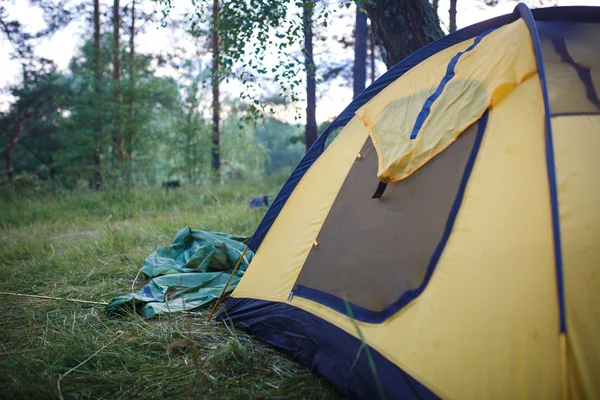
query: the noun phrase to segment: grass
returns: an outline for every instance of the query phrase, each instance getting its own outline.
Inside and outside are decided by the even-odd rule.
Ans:
[[[61,301],[5,296],[0,297],[0,398],[65,399],[240,398],[339,398],[339,394],[324,379],[254,338],[218,323],[204,323],[208,310],[204,309],[188,314],[169,315],[152,320],[145,320],[134,314],[108,319],[102,307]],[[114,296],[130,292],[134,279],[146,256],[159,246],[168,244],[177,231],[188,224],[193,228],[251,235],[265,211],[248,209],[248,198],[266,193],[275,194],[281,182],[264,182],[258,185],[236,184],[218,187],[184,187],[169,193],[157,188],[149,188],[130,193],[119,192],[33,193],[0,187],[0,291],[109,302]],[[59,377],[76,367],[61,378],[59,391],[57,385]]]

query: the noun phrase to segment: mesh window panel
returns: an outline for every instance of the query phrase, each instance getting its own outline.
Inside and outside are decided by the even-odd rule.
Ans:
[[[317,244],[312,248],[296,282],[295,293],[300,286],[333,296],[370,311],[380,312],[397,301],[405,293],[419,287],[423,282],[434,251],[441,239],[477,136],[477,123],[471,126],[449,147],[405,180],[388,184],[383,196],[377,200],[372,198],[379,182],[376,178],[377,154],[369,138],[350,171],[317,238]]]
[[[539,21],[536,23],[540,36],[544,65],[546,73],[551,112],[553,116],[564,115],[600,114],[600,46],[598,42],[600,38],[600,24],[546,21]]]

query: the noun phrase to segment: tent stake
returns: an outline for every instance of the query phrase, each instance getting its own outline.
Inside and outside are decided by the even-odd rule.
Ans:
[[[208,318],[206,322],[210,322],[211,319],[225,293],[227,288],[235,273],[239,267],[248,249],[248,246],[246,246],[240,257],[237,262],[232,272],[221,293],[213,307]]]

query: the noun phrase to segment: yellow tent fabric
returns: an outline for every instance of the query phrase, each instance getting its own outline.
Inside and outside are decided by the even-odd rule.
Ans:
[[[532,12],[520,4],[514,14],[450,35],[399,64],[348,107],[352,111],[330,129],[342,129],[327,147],[325,133],[291,177],[250,243],[257,253],[220,316],[272,344],[328,378],[344,394],[352,398],[539,399],[600,399],[600,156],[600,103],[599,92],[600,50],[593,40],[600,36],[600,10],[596,8],[547,9]],[[388,185],[380,198],[363,197],[382,182]],[[372,297],[377,307],[355,301]],[[399,295],[386,289],[395,285],[404,288]],[[339,250],[339,259],[329,249]],[[393,206],[401,201],[407,208]]]
[[[561,235],[564,261],[566,309],[568,332],[568,346],[569,386],[573,399],[582,398],[600,398],[600,340],[598,340],[600,320],[600,247],[600,211],[599,207],[600,189],[598,171],[600,171],[600,159],[595,153],[600,147],[600,115],[590,116],[555,116],[552,121],[561,214]]]

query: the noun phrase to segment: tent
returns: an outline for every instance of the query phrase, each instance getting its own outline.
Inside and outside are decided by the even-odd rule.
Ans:
[[[434,42],[400,62],[357,97],[312,146],[277,196],[249,243],[256,255],[219,317],[272,344],[330,380],[345,395],[355,398],[541,399],[600,398],[600,80],[600,7],[561,7],[531,10],[520,3],[513,13],[470,26]]]

